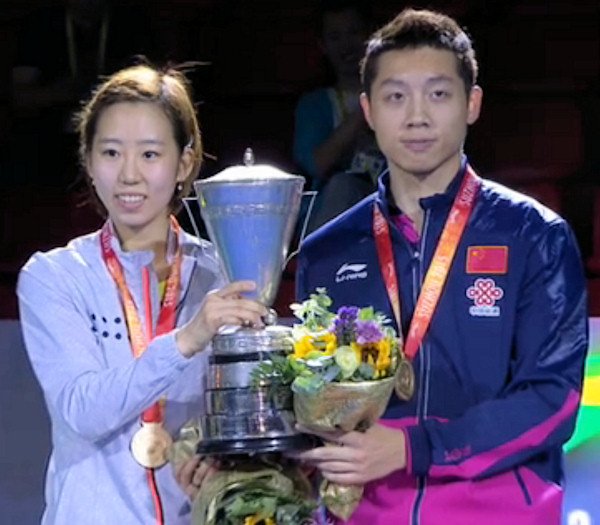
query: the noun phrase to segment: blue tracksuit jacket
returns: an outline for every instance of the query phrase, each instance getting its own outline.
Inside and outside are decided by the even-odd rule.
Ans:
[[[407,437],[407,470],[368,485],[363,502],[350,523],[390,524],[415,523],[470,523],[559,524],[562,493],[561,447],[573,431],[580,395],[584,362],[588,341],[585,281],[578,249],[571,229],[561,217],[532,199],[485,179],[458,248],[443,292],[414,364],[418,387],[410,403],[392,397],[382,423],[402,429]],[[297,278],[297,297],[302,301],[317,287],[326,287],[336,308],[343,305],[372,306],[394,319],[379,266],[372,230],[372,208],[376,203],[389,221],[402,307],[402,331],[406,335],[420,289],[464,173],[466,161],[446,192],[421,200],[425,218],[419,246],[411,245],[390,220],[389,173],[382,174],[378,191],[308,237],[301,248]]]

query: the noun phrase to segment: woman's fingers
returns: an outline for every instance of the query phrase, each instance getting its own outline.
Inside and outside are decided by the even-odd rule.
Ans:
[[[262,317],[268,314],[266,307],[255,301],[242,297],[241,293],[254,290],[256,286],[253,281],[236,281],[206,295],[198,313],[185,325],[176,332],[176,339],[179,350],[184,356],[189,357],[203,350],[210,341],[222,327],[228,325],[263,327]]]
[[[192,480],[193,485],[199,488],[206,479],[213,473],[218,470],[218,463],[211,458],[205,458],[200,462],[193,475]]]
[[[197,492],[197,488],[194,483],[193,480],[196,470],[201,463],[201,456],[197,455],[175,466],[174,472],[176,480],[179,485],[189,498],[193,499]]]
[[[267,309],[261,304],[256,301],[242,297],[240,293],[253,291],[256,287],[255,283],[251,281],[237,281],[225,286],[219,290],[209,293],[206,298],[203,308],[205,316],[211,330],[215,331],[222,326],[227,324],[236,325],[249,325],[262,326],[262,322],[261,318],[267,314]]]
[[[195,498],[203,482],[218,469],[218,463],[211,458],[203,458],[198,454],[174,467],[174,474],[177,482],[182,489],[191,500]]]
[[[235,281],[229,284],[214,292],[213,293],[219,297],[224,298],[229,298],[233,296],[239,296],[241,293],[254,291],[256,288],[256,283],[253,281],[243,280],[241,281]]]

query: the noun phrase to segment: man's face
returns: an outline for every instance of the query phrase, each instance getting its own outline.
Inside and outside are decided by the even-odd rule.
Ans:
[[[379,147],[387,159],[391,172],[398,170],[421,177],[439,172],[446,174],[446,170],[459,168],[460,156],[468,125],[474,123],[479,115],[482,93],[479,87],[474,87],[467,98],[463,81],[458,73],[457,59],[450,51],[427,47],[386,51],[378,57],[377,74],[372,84],[370,96],[362,95],[361,102],[367,121],[375,133]]]

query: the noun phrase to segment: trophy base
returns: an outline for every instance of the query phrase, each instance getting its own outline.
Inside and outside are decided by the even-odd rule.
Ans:
[[[258,438],[247,440],[242,439],[202,441],[197,448],[197,453],[204,455],[250,455],[275,452],[298,451],[316,447],[319,443],[317,438],[313,436],[305,434],[299,434],[292,436],[265,438]]]

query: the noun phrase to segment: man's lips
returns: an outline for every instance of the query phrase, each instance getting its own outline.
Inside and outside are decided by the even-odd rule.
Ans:
[[[432,147],[435,142],[435,139],[411,139],[409,140],[402,140],[401,143],[410,151],[417,153],[428,151]]]

